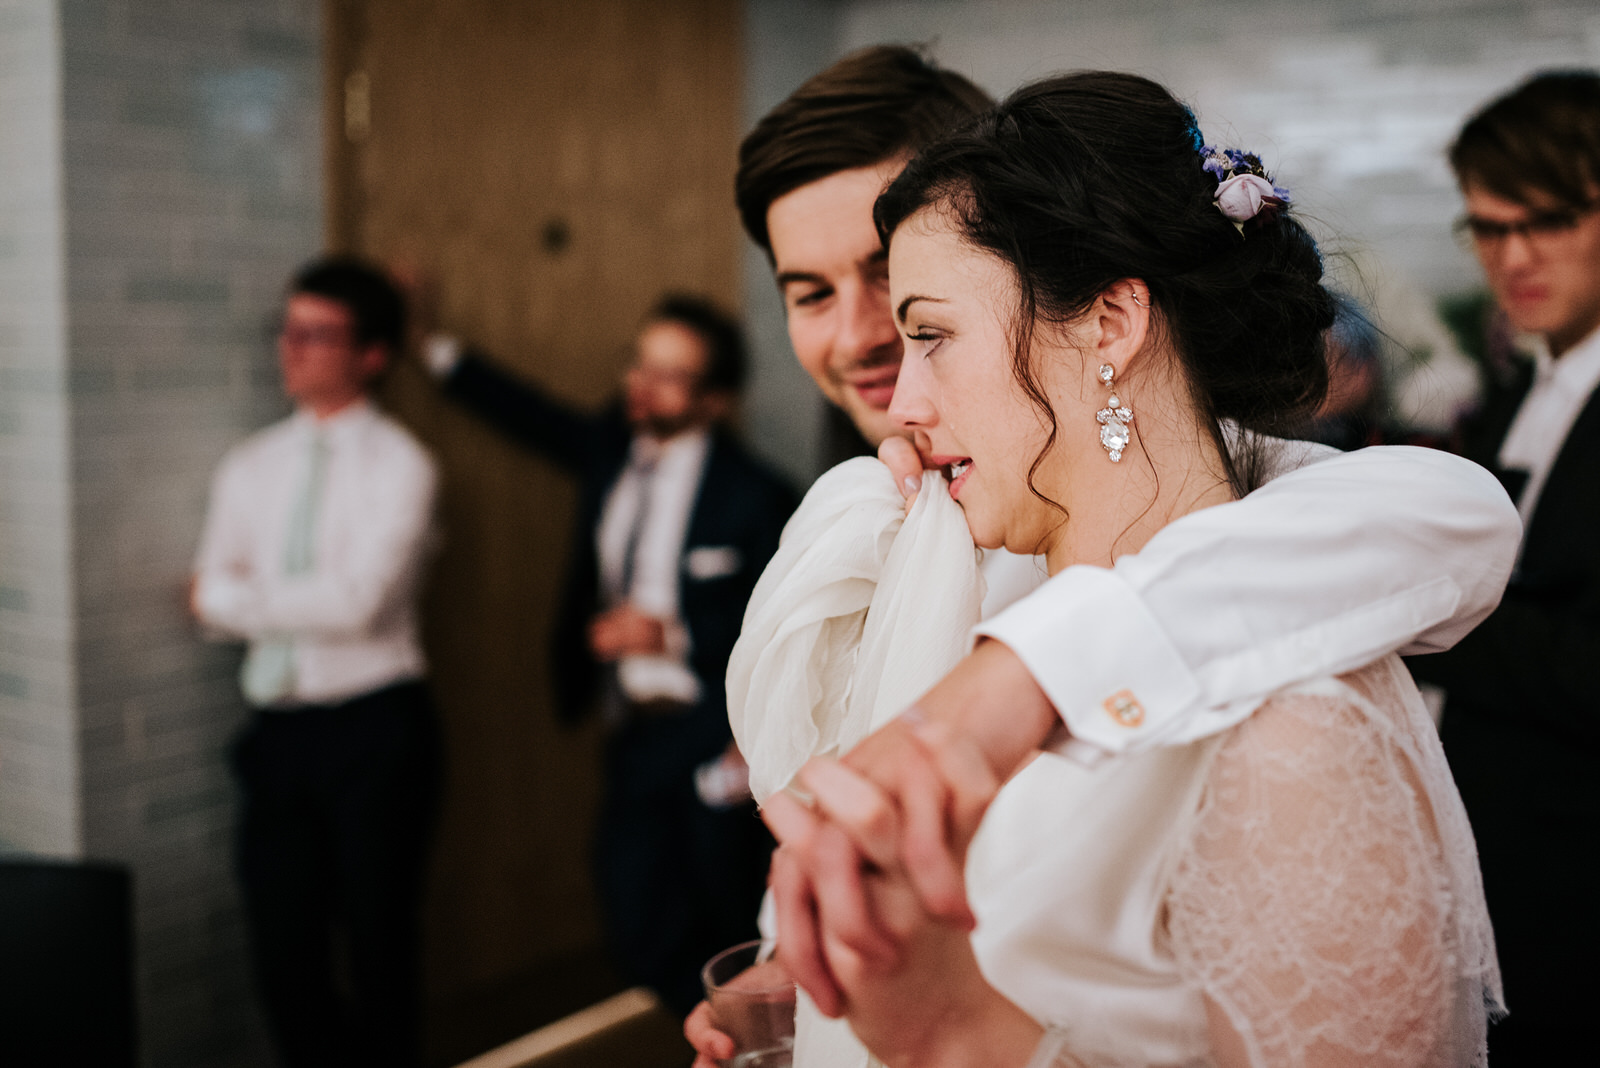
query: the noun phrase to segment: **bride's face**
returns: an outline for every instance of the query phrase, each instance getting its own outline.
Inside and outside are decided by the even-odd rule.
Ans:
[[[1018,309],[1019,286],[1013,269],[1002,260],[963,241],[941,211],[926,208],[903,223],[893,235],[889,255],[891,300],[905,343],[902,365],[889,415],[912,433],[919,448],[934,464],[948,468],[951,495],[961,504],[976,544],[988,548],[1004,547],[1022,553],[1043,552],[1064,516],[1029,490],[1029,470],[1048,442],[1049,422],[1023,391],[1013,372],[1015,341],[1010,325]],[[1062,427],[1071,426],[1061,404],[1074,405],[1076,370],[1083,359],[1057,331],[1035,330],[1033,367]],[[1040,492],[1065,505],[1071,465],[1070,451],[1058,440],[1032,478]]]

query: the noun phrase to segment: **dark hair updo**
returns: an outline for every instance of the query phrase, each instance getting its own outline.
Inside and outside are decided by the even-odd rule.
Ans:
[[[1202,140],[1193,113],[1160,85],[1136,75],[1090,71],[1048,78],[1019,89],[995,108],[921,152],[875,203],[875,221],[884,243],[909,216],[930,205],[949,211],[966,241],[1007,261],[1016,272],[1021,293],[1014,364],[1017,379],[1052,427],[1046,451],[1056,442],[1055,418],[1031,368],[1030,345],[1035,322],[1072,324],[1110,287],[1122,279],[1141,279],[1149,288],[1157,326],[1180,358],[1194,400],[1209,420],[1236,493],[1256,486],[1262,463],[1251,449],[1230,448],[1219,424],[1229,420],[1248,431],[1270,433],[1292,427],[1319,402],[1328,386],[1322,332],[1334,322],[1335,298],[1321,285],[1322,261],[1314,240],[1286,210],[1264,211],[1238,229],[1213,203],[1219,179],[1202,168]]]

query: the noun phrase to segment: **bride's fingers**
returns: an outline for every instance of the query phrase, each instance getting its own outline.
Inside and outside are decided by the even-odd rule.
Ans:
[[[837,825],[825,822],[819,827],[810,857],[812,868],[809,874],[816,899],[825,950],[841,947],[851,955],[837,960],[830,951],[827,955],[830,968],[837,979],[843,966],[849,966],[853,972],[891,969],[899,961],[900,949],[897,932],[888,924],[879,907],[878,895],[871,890],[865,868],[867,861]]]
[[[965,896],[964,867],[967,848],[999,786],[990,766],[973,745],[939,725],[919,723],[911,728],[917,742],[932,764],[930,768],[915,760],[901,760],[897,772],[909,782],[899,790],[908,809],[904,864],[930,912],[971,929],[977,923]],[[928,774],[938,782],[938,788],[913,786],[909,781]],[[936,812],[929,809],[936,800],[942,805]]]
[[[770,885],[773,895],[780,935],[779,955],[785,967],[826,1016],[838,1016],[844,1009],[843,995],[825,960],[815,902],[808,879],[788,848],[781,846],[774,852],[770,872]]]
[[[966,901],[962,871],[965,841],[950,841],[949,814],[956,802],[941,774],[936,756],[915,736],[911,720],[901,718],[872,733],[842,759],[845,767],[875,783],[897,807],[902,820],[903,838],[898,845],[895,866],[906,870],[919,899],[930,913],[948,922],[969,928],[975,923]]]
[[[890,436],[879,446],[878,457],[889,469],[896,485],[905,499],[905,507],[908,512],[921,487],[923,466],[921,457],[911,442],[904,437]]]
[[[868,779],[827,758],[813,758],[800,771],[799,780],[813,795],[818,811],[841,828],[866,859],[881,868],[898,867],[901,847],[901,818],[894,801]]]
[[[788,858],[804,877],[807,895],[814,901],[818,938],[835,940],[871,962],[882,965],[898,958],[898,947],[891,934],[883,929],[875,916],[863,877],[863,868],[868,862],[839,827],[824,821],[783,792],[769,798],[763,809],[763,817],[783,846]],[[780,919],[781,939],[786,942],[789,936]]]
[[[893,765],[891,791],[901,808],[905,829],[898,858],[923,905],[933,915],[971,930],[976,922],[966,898],[963,869],[964,851],[960,844],[951,841],[947,816],[953,803],[952,792],[940,774],[934,755],[913,738],[904,749],[904,757]]]
[[[785,967],[825,1016],[837,1017],[845,1010],[844,996],[828,965],[823,951],[822,934],[815,901],[808,879],[792,857],[780,848],[774,855],[771,875],[781,941],[778,953]]]

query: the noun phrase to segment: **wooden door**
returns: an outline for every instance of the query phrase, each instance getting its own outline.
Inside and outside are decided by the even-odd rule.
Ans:
[[[741,5],[728,0],[328,0],[328,242],[385,262],[411,261],[436,281],[438,325],[480,343],[514,369],[581,403],[598,406],[615,388],[641,316],[666,288],[698,291],[735,306],[740,242],[731,189],[740,120]],[[599,945],[587,852],[598,793],[599,731],[566,732],[554,723],[546,649],[573,520],[574,488],[556,469],[514,448],[439,397],[414,357],[391,373],[382,399],[435,450],[442,464],[445,540],[426,603],[426,639],[447,731],[449,783],[435,854],[428,918],[430,994],[436,999],[465,996]]]

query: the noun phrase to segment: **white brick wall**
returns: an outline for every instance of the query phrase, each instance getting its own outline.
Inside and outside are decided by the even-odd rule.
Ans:
[[[59,42],[55,5],[49,0],[0,1],[0,849],[70,857],[81,851],[74,689],[71,546],[70,438],[63,263]]]
[[[82,821],[86,853],[129,861],[136,870],[144,1045],[153,1067],[250,1064],[264,1060],[245,970],[240,919],[230,863],[235,791],[224,762],[224,747],[243,716],[235,679],[237,651],[199,643],[180,605],[212,470],[226,446],[282,412],[267,330],[289,272],[321,245],[319,7],[315,0],[66,0],[61,4],[67,272],[72,385],[78,707],[81,719]]]
[[[234,789],[224,764],[224,747],[243,715],[234,677],[238,652],[201,644],[187,621],[181,601],[212,469],[228,444],[282,413],[267,331],[289,272],[321,245],[319,8],[316,0],[0,0],[0,843],[13,850],[119,860],[135,870],[142,1054],[152,1068],[266,1064],[245,970],[242,932],[230,863]]]

